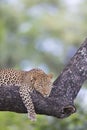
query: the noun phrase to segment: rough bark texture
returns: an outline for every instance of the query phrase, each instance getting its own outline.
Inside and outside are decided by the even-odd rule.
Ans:
[[[87,38],[84,42],[73,57],[57,79],[55,80],[53,84],[54,86],[51,93],[50,97],[46,98],[43,98],[38,92],[34,91],[31,96],[34,104],[36,113],[41,114],[43,114],[53,116],[60,118],[63,118],[68,116],[76,112],[76,109],[74,105],[74,100],[76,97],[82,85],[87,78]],[[11,111],[19,113],[26,113],[27,111],[23,103],[19,94],[19,88],[16,86],[10,86],[12,87],[6,86],[0,86],[0,110],[3,111]]]

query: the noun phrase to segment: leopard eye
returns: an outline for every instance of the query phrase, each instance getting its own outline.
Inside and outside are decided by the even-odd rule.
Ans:
[[[43,88],[44,87],[40,85],[39,88]]]

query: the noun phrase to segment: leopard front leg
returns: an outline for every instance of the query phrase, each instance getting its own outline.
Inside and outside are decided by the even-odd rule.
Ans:
[[[20,87],[20,95],[24,104],[27,109],[28,114],[28,118],[33,121],[37,120],[36,119],[36,115],[33,102],[32,101],[29,91],[24,87],[25,88],[21,88],[24,86]]]

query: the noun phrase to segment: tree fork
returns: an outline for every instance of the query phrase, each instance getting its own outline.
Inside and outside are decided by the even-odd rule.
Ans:
[[[53,84],[54,86],[51,93],[49,97],[47,98],[42,97],[41,94],[40,94],[34,90],[34,91],[31,95],[35,108],[36,113],[39,114],[43,114],[51,116],[54,116],[58,118],[62,118],[67,117],[76,112],[76,109],[74,105],[74,101],[82,85],[87,78],[87,39],[85,39],[85,40],[81,46],[77,51],[75,55],[73,56],[68,64],[61,73],[58,77],[54,82]],[[0,111],[11,111],[19,113],[27,113],[27,111],[25,107],[19,94],[19,90],[18,86],[0,86]]]

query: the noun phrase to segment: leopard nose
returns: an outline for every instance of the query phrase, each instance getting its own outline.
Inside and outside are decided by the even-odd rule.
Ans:
[[[49,94],[45,94],[44,97],[49,97]]]

